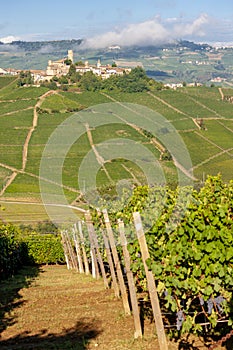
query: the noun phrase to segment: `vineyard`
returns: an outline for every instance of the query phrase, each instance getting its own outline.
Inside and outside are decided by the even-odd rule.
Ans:
[[[102,280],[106,290],[112,289],[117,300],[121,298],[125,315],[134,315],[134,339],[142,338],[144,323],[149,320],[155,323],[158,350],[170,350],[170,339],[179,342],[179,349],[196,349],[188,340],[191,333],[195,339],[202,339],[204,345],[211,350],[225,345],[227,350],[232,348],[233,235],[233,185],[232,181],[233,161],[233,148],[232,143],[233,123],[232,104],[223,97],[232,93],[230,89],[199,87],[132,93],[113,91],[90,92],[50,90],[44,87],[17,87],[15,79],[0,80],[0,119],[1,123],[0,142],[0,218],[3,223],[0,227],[0,241],[1,253],[0,262],[1,280],[15,275],[24,265],[67,264],[68,269]],[[41,228],[38,222],[52,220],[55,225]],[[186,346],[182,347],[180,339],[185,339]],[[93,174],[96,182],[92,187]],[[7,222],[22,224],[15,226]],[[156,173],[151,170],[155,164]]]
[[[134,192],[130,200],[121,211],[115,212],[100,209],[85,213],[85,224],[80,221],[72,229],[66,228],[62,229],[62,242],[68,269],[74,269],[81,273],[91,274],[96,279],[102,277],[105,289],[112,285],[116,297],[122,297],[125,314],[129,314],[131,305],[135,323],[135,338],[142,337],[142,331],[139,313],[139,304],[144,317],[154,319],[161,350],[168,349],[165,336],[159,327],[161,321],[167,334],[174,338],[193,333],[204,339],[211,349],[217,348],[213,340],[218,335],[220,339],[232,330],[233,249],[232,244],[233,220],[232,216],[233,198],[233,189],[232,182],[225,184],[219,176],[209,178],[199,192],[186,186],[178,189],[138,187]],[[61,252],[60,238],[50,234],[39,236],[34,234],[24,235],[11,226],[1,228],[1,245],[3,254],[1,258],[1,271],[5,276],[14,273],[16,267],[23,263],[26,257],[37,263],[45,263],[64,262],[64,256]],[[159,298],[159,312],[153,314],[156,300],[155,285]],[[12,260],[8,259],[4,252],[9,252]],[[132,301],[128,305],[129,294]],[[16,261],[11,257],[16,255]]]
[[[218,88],[201,87],[183,88],[175,91],[167,90],[149,92],[125,93],[114,91],[97,92],[87,91],[81,93],[76,91],[62,91],[50,92],[44,87],[17,87],[16,79],[1,78],[0,101],[1,108],[0,117],[1,122],[0,145],[0,182],[1,188],[0,197],[4,202],[6,210],[0,214],[6,221],[19,220],[16,215],[12,216],[14,203],[9,204],[10,200],[31,203],[41,203],[40,188],[39,182],[40,178],[39,169],[44,148],[53,133],[61,123],[65,123],[75,112],[88,110],[90,112],[92,106],[99,106],[111,103],[129,103],[138,108],[138,112],[144,114],[140,110],[141,106],[160,114],[182,139],[191,159],[190,167],[187,171],[192,172],[197,183],[203,182],[207,175],[216,175],[221,172],[224,182],[232,179],[232,134],[233,130],[232,117],[232,104],[222,98]],[[137,130],[130,125],[117,123],[104,125],[100,127],[92,128],[71,146],[64,161],[63,172],[63,182],[68,203],[83,207],[77,175],[81,164],[86,154],[94,147],[98,148],[101,143],[116,139],[124,141],[129,139],[151,151],[155,159],[157,159],[164,174],[166,183],[174,187],[177,183],[177,171],[176,167],[171,159],[163,157],[163,145],[154,142],[149,134],[142,130]],[[105,163],[105,169],[100,169],[97,175],[97,185],[102,193],[114,195],[114,185],[122,179],[127,179],[132,182],[141,185],[145,185],[145,176],[139,167],[128,159],[120,157]],[[231,94],[231,89],[221,88],[223,96]],[[31,215],[31,220],[37,222],[37,206],[34,210],[36,215]],[[27,217],[27,205],[20,210],[25,213],[23,220]],[[48,219],[41,207],[40,212],[43,219]],[[37,120],[37,126],[33,127],[34,120]],[[101,149],[99,153],[101,158]]]
[[[220,177],[207,179],[204,187],[198,192],[189,188],[181,188],[174,191],[158,188],[150,189],[145,187],[139,188],[135,191],[130,201],[121,212],[109,214],[111,228],[106,210],[103,217],[99,211],[92,214],[98,239],[98,243],[91,235],[95,235],[92,226],[89,230],[89,240],[91,240],[92,257],[96,254],[102,276],[105,276],[100,263],[99,246],[104,246],[107,250],[111,247],[114,262],[116,269],[119,263],[117,259],[120,255],[120,263],[127,275],[129,284],[129,273],[133,272],[137,295],[143,295],[144,308],[148,307],[148,300],[150,300],[153,310],[153,292],[149,280],[148,269],[156,282],[160,300],[162,317],[166,328],[175,336],[184,333],[188,334],[193,332],[207,338],[219,332],[223,335],[231,330],[232,322],[232,289],[233,285],[232,270],[233,255],[232,242],[233,219],[232,215],[233,199],[233,191],[232,182],[227,185],[223,183]],[[122,237],[122,227],[125,232],[128,242],[128,251],[130,255],[131,264],[127,265],[126,255],[122,256],[122,252],[126,247],[126,238]],[[121,284],[117,269],[117,277],[112,276],[114,284],[115,277],[119,282],[124,306],[127,314],[127,304],[124,298],[125,291]],[[141,240],[144,235],[144,230],[148,248],[148,252],[145,259]],[[157,331],[161,349],[166,349],[165,344],[157,324]],[[117,258],[113,255],[117,245],[118,253]],[[94,269],[98,270],[98,264],[93,262]],[[114,242],[111,232],[112,228],[115,233]],[[159,312],[154,313],[155,323]],[[108,236],[109,242],[106,242],[106,229]],[[141,212],[141,218],[135,211]],[[71,256],[69,251],[67,249],[67,256]],[[79,228],[82,243],[82,232]],[[87,216],[87,223],[91,220]],[[136,334],[140,334],[137,327]]]

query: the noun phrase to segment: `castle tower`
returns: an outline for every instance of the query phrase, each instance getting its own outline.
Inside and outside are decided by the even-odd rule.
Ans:
[[[71,60],[72,64],[74,60],[73,59],[73,51],[72,50],[68,50],[68,59]]]

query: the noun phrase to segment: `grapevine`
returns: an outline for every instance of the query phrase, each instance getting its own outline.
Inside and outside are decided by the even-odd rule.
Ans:
[[[147,241],[150,252],[150,259],[146,262],[154,275],[164,312],[175,315],[177,331],[184,333],[191,332],[199,332],[203,330],[203,325],[208,325],[208,330],[215,330],[219,321],[224,322],[230,327],[232,323],[232,303],[233,269],[233,182],[224,184],[220,175],[213,177],[209,177],[204,185],[199,191],[185,187],[174,190],[164,187],[156,188],[140,187],[135,190],[131,199],[121,212],[112,215],[111,219],[113,223],[120,217],[126,222],[130,222],[133,211],[140,211],[143,218]],[[139,254],[139,249],[136,239],[128,245],[133,263],[132,267],[137,285],[146,292],[145,274]]]

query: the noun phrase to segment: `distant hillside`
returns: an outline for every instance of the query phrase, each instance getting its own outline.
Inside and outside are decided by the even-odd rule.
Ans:
[[[53,52],[57,52],[66,51],[69,49],[75,49],[81,44],[82,40],[81,39],[75,40],[77,39],[71,39],[73,40],[69,40],[47,41],[34,41],[30,42],[26,41],[13,41],[13,42],[9,44],[5,44],[1,42],[0,41],[0,45],[4,45],[6,47],[11,48],[15,48],[22,51],[29,52],[39,51],[43,52],[43,50],[48,53],[49,51]]]
[[[128,66],[132,67],[141,66],[146,70],[148,75],[156,80],[166,83],[191,83],[195,82],[209,85],[217,83],[225,86],[229,85],[233,85],[233,48],[215,48],[208,44],[200,44],[185,40],[175,41],[171,43],[157,46],[150,46],[142,47],[138,46],[124,47],[117,46],[116,48],[109,47],[102,49],[85,49],[81,44],[83,39],[74,39],[70,40],[44,41],[27,42],[25,41],[15,41],[10,44],[5,44],[0,42],[0,68],[33,69],[46,69],[48,60],[54,60],[62,58],[67,55],[67,50],[73,49],[75,61],[88,61],[95,64],[99,58],[103,64],[110,64],[114,62],[119,66]]]
[[[84,179],[88,177],[95,163],[105,158],[105,149],[98,146],[103,143],[111,145],[111,140],[117,141],[120,153],[114,153],[117,148],[110,155],[111,161],[106,161],[96,175],[96,183],[100,193],[106,195],[106,199],[111,195],[115,195],[115,185],[126,180],[133,184],[144,184],[148,181],[143,171],[131,156],[126,155],[122,157],[121,144],[125,139],[135,142],[135,149],[139,146],[150,151],[159,166],[164,177],[157,179],[173,187],[177,184],[179,175],[181,182],[189,173],[194,175],[197,184],[205,180],[208,174],[213,175],[221,173],[224,181],[232,180],[233,168],[232,156],[233,114],[231,99],[233,95],[233,89],[228,89],[213,87],[183,87],[176,90],[168,89],[149,91],[131,92],[107,89],[100,91],[81,91],[71,86],[68,91],[56,90],[50,90],[45,87],[18,87],[16,77],[0,77],[0,106],[1,127],[0,134],[0,201],[4,201],[5,212],[1,211],[1,215],[7,221],[18,220],[22,220],[22,211],[24,220],[40,220],[46,216],[40,209],[38,205],[32,206],[33,214],[29,211],[28,207],[15,207],[17,202],[41,203],[40,174],[40,164],[44,149],[54,131],[64,122],[68,122],[71,115],[76,111],[84,117],[83,127],[86,132],[73,143],[65,157],[62,169],[62,187],[68,202],[73,205],[82,205],[81,190],[77,177],[83,161],[95,145],[96,152],[95,156],[83,175]],[[144,128],[126,122],[118,123],[107,122],[112,118],[113,113],[110,108],[115,105],[120,106],[121,113],[129,113],[128,107],[124,112],[123,103],[131,103],[131,114],[134,106],[137,116],[141,115],[140,120],[145,120]],[[144,112],[145,107],[160,114],[166,122],[166,126],[158,130],[158,134],[155,140],[147,124]],[[172,160],[169,151],[169,137],[166,136],[169,131],[167,125],[174,127],[185,146],[180,154],[175,146],[176,157]],[[86,122],[88,114],[86,108],[90,107],[91,119],[97,117],[104,103],[106,107],[106,123],[100,127],[93,127]],[[187,149],[191,162],[186,170],[178,160],[184,149]],[[58,189],[60,185],[55,183],[51,193]],[[56,174],[56,166],[51,161],[51,166]],[[8,201],[13,201],[13,206],[7,206]],[[136,151],[132,150],[133,158]],[[146,168],[150,166],[147,161]]]

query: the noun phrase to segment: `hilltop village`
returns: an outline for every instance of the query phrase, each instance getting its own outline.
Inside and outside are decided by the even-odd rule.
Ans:
[[[121,76],[127,74],[131,72],[131,68],[122,68],[118,67],[114,64],[110,65],[102,65],[99,59],[96,65],[92,65],[87,61],[84,62],[80,61],[75,64],[74,61],[73,50],[68,50],[67,56],[61,59],[55,61],[49,60],[46,70],[29,70],[33,79],[34,84],[39,85],[44,82],[50,82],[54,77],[59,78],[63,76],[67,76],[70,70],[71,64],[75,69],[76,73],[82,75],[88,72],[92,72],[95,76],[100,77],[103,79],[107,79],[112,76]],[[19,75],[23,70],[12,69],[14,68],[4,69],[0,68],[0,75]]]

